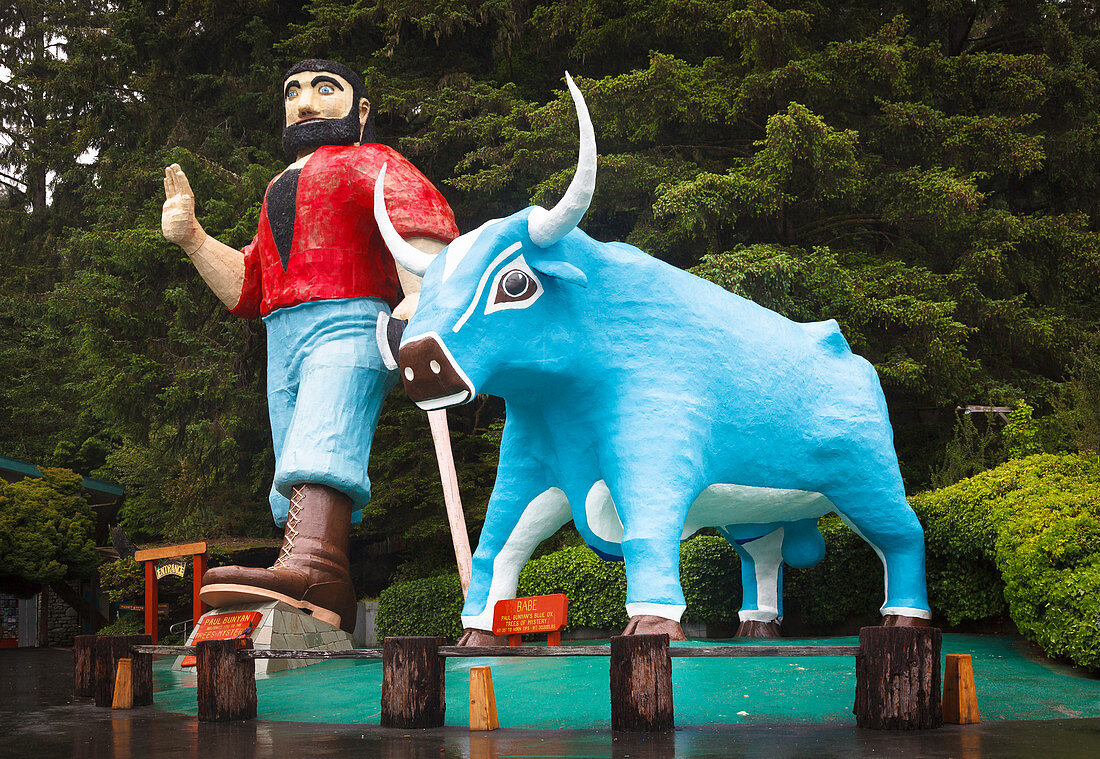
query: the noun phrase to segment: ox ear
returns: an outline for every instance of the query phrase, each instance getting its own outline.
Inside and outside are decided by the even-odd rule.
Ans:
[[[583,287],[587,287],[587,277],[580,269],[573,265],[563,261],[536,261],[530,263],[532,269],[543,274]]]

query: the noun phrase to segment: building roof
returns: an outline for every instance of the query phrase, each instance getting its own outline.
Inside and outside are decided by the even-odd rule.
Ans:
[[[37,465],[5,457],[0,456],[0,478],[13,481],[26,477],[41,478],[42,474]],[[124,494],[124,487],[119,484],[88,477],[82,477],[82,484],[85,489],[97,496],[107,496],[111,500],[120,500]]]

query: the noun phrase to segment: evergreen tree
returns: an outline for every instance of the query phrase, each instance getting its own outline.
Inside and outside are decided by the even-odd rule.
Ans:
[[[410,0],[196,3],[33,0],[0,6],[0,63],[13,73],[0,91],[0,125],[11,134],[0,160],[0,359],[0,454],[98,471],[128,485],[128,525],[150,538],[270,531],[264,505],[271,462],[264,400],[262,327],[227,315],[179,251],[159,238],[161,168],[177,160],[192,178],[204,227],[227,244],[244,245],[253,235],[266,182],[287,163],[279,151],[281,71],[311,55],[339,59],[364,73],[380,139],[405,153],[449,197],[463,231],[532,203],[553,203],[569,183],[576,157],[576,125],[561,77],[571,70],[589,101],[600,151],[596,197],[582,227],[599,240],[625,240],[800,321],[837,318],[854,349],[874,363],[884,382],[907,483],[918,488],[949,456],[953,471],[970,471],[959,455],[975,446],[952,439],[957,405],[1032,405],[1043,446],[1094,445],[1095,350],[1085,350],[1100,323],[1100,244],[1097,197],[1100,162],[1100,37],[1091,3],[976,0],[940,3],[794,0],[533,0],[529,2]],[[439,487],[422,416],[397,392],[386,407],[373,460],[374,497],[361,530],[368,539],[399,538],[424,566],[450,560]],[[468,519],[475,534],[491,483],[502,408],[493,400],[450,412]],[[90,147],[97,153],[90,167],[75,160]]]

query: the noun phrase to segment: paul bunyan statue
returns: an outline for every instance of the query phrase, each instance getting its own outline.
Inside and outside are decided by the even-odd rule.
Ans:
[[[359,521],[370,494],[368,465],[371,443],[383,400],[397,379],[384,365],[374,336],[379,313],[407,319],[416,308],[420,279],[393,262],[374,220],[374,183],[383,164],[389,165],[383,189],[391,221],[403,240],[424,254],[435,254],[458,234],[452,211],[437,189],[399,153],[374,142],[370,107],[362,77],[338,62],[310,59],[293,65],[283,78],[284,148],[295,160],[268,184],[255,239],[240,251],[209,237],[196,218],[194,196],[184,172],[175,163],[164,170],[163,236],[182,247],[213,292],[236,316],[264,319],[268,337],[267,393],[276,465],[269,501],[275,522],[285,529],[280,555],[272,568],[216,567],[205,573],[200,598],[212,607],[271,600],[283,601],[351,633],[354,626],[356,598],[349,574],[348,545],[350,527]]]

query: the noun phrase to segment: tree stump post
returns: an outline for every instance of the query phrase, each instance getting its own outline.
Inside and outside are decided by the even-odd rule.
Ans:
[[[863,728],[898,730],[938,728],[942,726],[940,660],[942,633],[937,628],[902,627],[863,627],[859,635],[860,652],[856,656],[856,687],[854,711],[858,726]]]
[[[132,707],[150,706],[153,704],[153,654],[135,652],[131,654],[132,663],[131,668],[132,696]],[[143,634],[144,644],[148,644],[150,637]]]
[[[437,649],[446,641],[440,637],[386,637],[383,646],[383,669],[380,723],[383,727],[410,728],[430,728],[443,726],[446,705],[445,700],[444,662]]]
[[[95,696],[95,664],[96,658],[95,651],[97,635],[77,635],[74,640],[74,697],[79,698],[90,698]]]
[[[130,648],[135,645],[151,645],[152,640],[150,635],[110,635],[106,636],[96,636],[94,652],[94,695],[96,707],[111,708],[114,700],[114,689],[118,663],[120,659],[133,657]],[[151,703],[151,666],[148,684],[148,703]],[[141,695],[143,701],[146,696]]]
[[[235,638],[226,640],[212,640],[199,642],[196,648],[198,720],[208,722],[255,719],[257,712],[257,695],[255,679],[255,661],[251,659],[238,659],[238,651],[252,649],[253,645],[250,638]]]
[[[674,729],[674,714],[671,659],[669,653],[669,635],[637,635],[612,637],[610,663],[611,719],[612,731],[631,731],[662,732]]]

